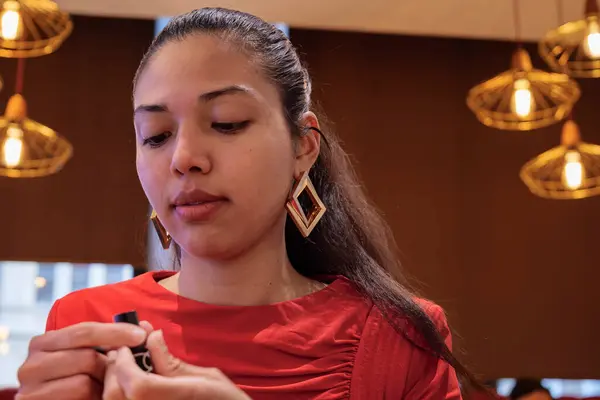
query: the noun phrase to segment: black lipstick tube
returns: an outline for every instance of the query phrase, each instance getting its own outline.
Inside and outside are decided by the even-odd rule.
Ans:
[[[151,359],[150,354],[144,343],[140,345],[130,348],[132,352],[135,359],[137,365],[143,370],[147,372],[153,372],[153,365]],[[134,310],[115,315],[112,320],[116,323],[128,323],[140,326],[139,325],[139,320],[137,314],[138,313]]]

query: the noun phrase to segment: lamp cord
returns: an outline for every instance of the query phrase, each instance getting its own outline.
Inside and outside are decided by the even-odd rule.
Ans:
[[[564,22],[564,15],[563,4],[561,0],[557,0],[556,2],[557,8],[557,12],[558,26],[561,26]]]
[[[25,59],[24,58],[20,58],[18,59],[17,70],[15,88],[15,93],[20,94],[22,94],[24,82],[25,63]]]
[[[513,16],[514,26],[515,36],[515,40],[520,47],[522,45],[521,28],[521,22],[520,17],[518,0],[513,0]]]

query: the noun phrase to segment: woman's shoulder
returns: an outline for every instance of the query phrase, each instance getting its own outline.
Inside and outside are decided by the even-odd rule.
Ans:
[[[398,351],[411,352],[415,342],[418,346],[424,344],[422,336],[412,322],[400,314],[391,315],[385,314],[376,304],[371,304],[370,312],[364,327],[363,337],[377,336],[378,340],[389,341],[390,345],[402,344],[402,346],[396,346]],[[451,335],[445,311],[441,306],[434,302],[423,298],[414,298],[413,301],[429,318],[433,323],[441,337],[446,341]]]
[[[360,307],[367,312],[364,327],[363,335],[368,335],[374,333],[386,335],[395,340],[409,340],[421,343],[422,339],[416,329],[407,318],[403,318],[401,314],[392,317],[385,314],[382,311],[371,299],[366,297],[351,280],[342,276],[337,279],[336,283],[339,282],[336,288],[339,296],[338,299],[356,304],[361,304]],[[440,335],[445,338],[450,335],[450,332],[445,311],[443,307],[431,300],[419,297],[413,297],[411,300],[429,317],[436,327]],[[390,322],[390,318],[394,318],[395,326]]]
[[[414,325],[400,314],[396,314],[395,316],[387,315],[369,298],[360,291],[356,284],[346,277],[340,276],[336,280],[332,286],[336,288],[330,292],[337,294],[331,297],[329,304],[334,300],[340,303],[346,303],[361,309],[365,320],[363,326],[363,336],[367,337],[372,334],[384,335],[395,341],[409,340],[421,344],[423,340]],[[411,300],[427,315],[437,328],[439,334],[446,340],[446,337],[450,336],[450,332],[445,311],[440,305],[430,300],[419,297],[413,297]],[[345,307],[336,307],[338,312]],[[395,324],[392,324],[390,318],[393,318]]]
[[[439,334],[445,339],[450,335],[450,331],[446,313],[443,307],[436,303],[430,300],[422,298],[415,298],[415,303],[424,311],[434,324],[437,329]]]
[[[408,318],[401,315],[385,315],[380,308],[373,304],[369,319],[365,326],[365,330],[370,331],[375,331],[379,335],[385,336],[390,342],[395,344],[402,343],[402,346],[396,346],[396,351],[401,351],[405,353],[412,353],[413,348],[417,346],[428,347],[423,336],[412,321]],[[414,298],[413,301],[429,318],[433,323],[440,337],[444,340],[448,347],[451,347],[451,333],[445,311],[440,305],[430,300],[419,298]]]
[[[48,315],[46,326],[46,330],[54,330],[85,321],[104,322],[112,322],[112,316],[117,313],[124,312],[135,306],[136,302],[143,303],[148,295],[148,281],[153,278],[153,273],[148,272],[133,278],[119,282],[74,291],[55,301]]]
[[[150,279],[152,279],[155,274],[154,272],[147,272],[132,278],[118,282],[91,287],[78,290],[71,292],[58,300],[63,304],[79,304],[97,300],[108,300],[130,293],[128,292],[137,291],[141,288],[144,288]]]
[[[383,397],[400,397],[408,399],[461,399],[456,373],[447,363],[431,353],[414,345],[424,344],[424,340],[411,323],[401,318],[394,325],[380,308],[373,304],[364,328],[359,349],[356,356],[354,377],[352,384],[354,393],[376,393]],[[415,302],[430,318],[448,347],[452,346],[451,335],[444,309],[439,305],[426,299],[414,298]]]

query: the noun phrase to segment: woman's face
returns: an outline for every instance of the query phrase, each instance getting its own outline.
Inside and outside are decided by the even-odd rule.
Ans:
[[[154,55],[139,78],[134,95],[134,121],[137,139],[137,170],[144,191],[163,224],[185,253],[202,258],[227,258],[234,257],[264,238],[282,236],[285,219],[285,203],[294,178],[310,168],[318,155],[319,137],[311,134],[298,140],[295,147],[283,114],[280,97],[277,90],[242,52],[216,38],[203,35],[193,35],[181,41],[168,42]],[[305,125],[316,125],[316,119],[308,113]]]

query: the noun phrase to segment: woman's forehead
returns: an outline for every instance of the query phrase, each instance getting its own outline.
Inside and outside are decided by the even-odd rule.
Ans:
[[[235,86],[243,87],[268,101],[277,99],[277,90],[264,76],[248,56],[217,38],[205,35],[194,35],[181,41],[174,41],[166,43],[152,56],[139,77],[134,95],[135,107],[147,103],[163,102],[170,98],[184,96],[196,96],[226,87]]]

